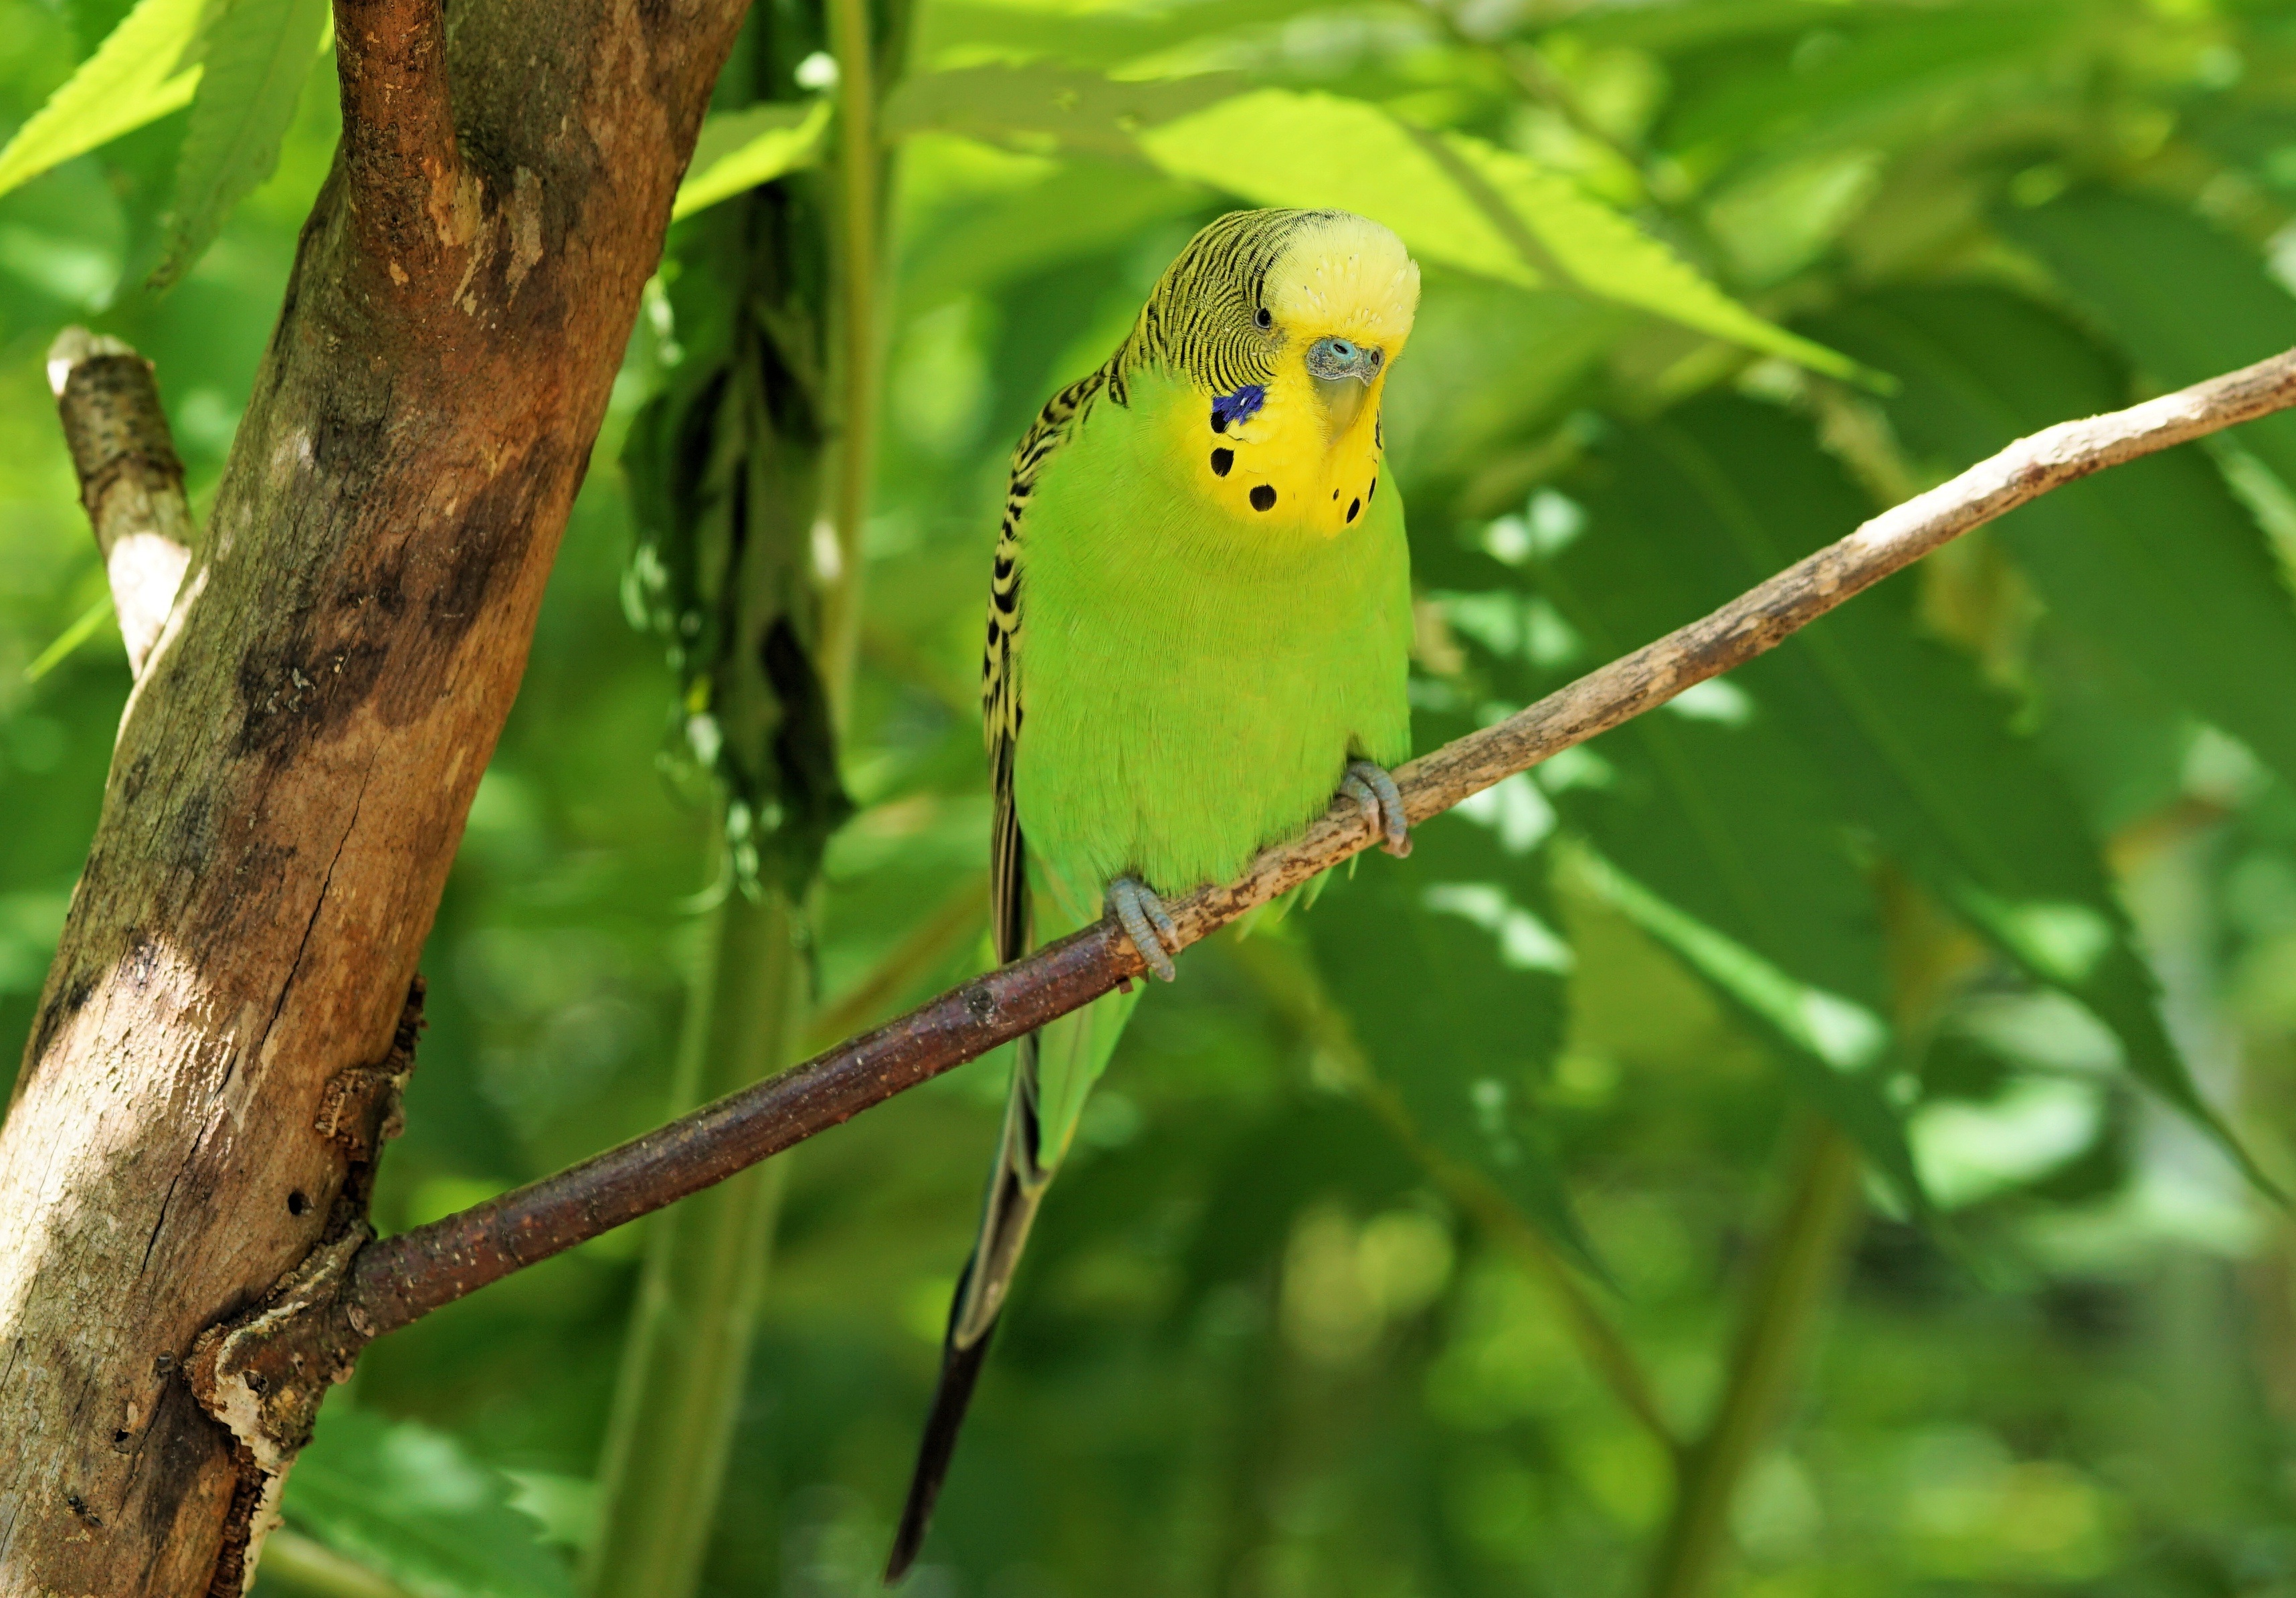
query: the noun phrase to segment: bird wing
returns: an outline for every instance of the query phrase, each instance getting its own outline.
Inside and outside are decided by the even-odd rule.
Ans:
[[[1020,1039],[1004,1124],[974,1248],[954,1297],[941,1369],[885,1575],[889,1585],[906,1572],[918,1552],[1013,1273],[1050,1175],[1037,1108],[1044,1034]],[[984,722],[994,800],[991,846],[992,934],[1000,964],[1018,960],[1028,951],[1033,931],[1026,842],[1016,808],[1015,775],[1023,718],[1021,663],[1026,513],[1044,465],[1075,434],[1111,378],[1106,367],[1068,386],[1046,404],[1015,449],[996,548],[986,632],[982,687]],[[1074,1034],[1091,1021],[1080,1014],[1053,1023],[1054,1080],[1076,1074]]]
[[[998,960],[1007,964],[1028,952],[1031,923],[1025,841],[1016,809],[1015,771],[1024,714],[1020,665],[1027,508],[1046,462],[1071,440],[1111,380],[1111,368],[1103,367],[1059,391],[1044,408],[1015,449],[995,556],[983,663],[983,711],[994,803],[991,847],[992,932]]]

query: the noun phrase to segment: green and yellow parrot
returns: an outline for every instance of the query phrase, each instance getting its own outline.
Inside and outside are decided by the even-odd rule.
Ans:
[[[1297,836],[1343,790],[1365,808],[1398,854],[1409,848],[1402,803],[1385,769],[1408,755],[1407,657],[1412,623],[1403,505],[1384,467],[1381,404],[1385,377],[1410,334],[1419,295],[1419,269],[1388,228],[1340,210],[1264,210],[1227,214],[1196,235],[1165,273],[1117,353],[1049,401],[1016,448],[997,546],[988,617],[983,696],[993,788],[993,938],[1003,962],[1112,912],[1158,976],[1171,980],[1170,923],[1158,895],[1234,877],[1261,847]],[[1022,1040],[979,1236],[950,1311],[941,1374],[886,1576],[897,1581],[914,1559],[1033,1216],[1139,994],[1119,991]]]

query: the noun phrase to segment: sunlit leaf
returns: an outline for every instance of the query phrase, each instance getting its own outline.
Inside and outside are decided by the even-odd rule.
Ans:
[[[2201,1096],[2159,1016],[2155,988],[2079,809],[2030,738],[2010,730],[2011,706],[1980,687],[1972,668],[1915,630],[1910,582],[1901,577],[1834,613],[1741,671],[1758,704],[1774,708],[1837,783],[1846,807],[1889,854],[1955,906],[2031,976],[2089,1006],[2120,1038],[2131,1072],[2232,1148],[2231,1137]],[[1625,434],[1601,457],[1587,545],[1610,532],[1665,538],[1682,621],[1709,608],[1857,524],[1869,508],[1796,419],[1742,400],[1702,400],[1660,424]]]
[[[196,35],[206,0],[143,0],[0,151],[0,194],[57,165],[190,103],[200,83],[201,67],[183,61]]]
[[[275,170],[280,147],[326,32],[331,11],[326,0],[228,0],[207,34],[200,92],[194,98],[177,169],[164,257],[152,276],[152,287],[165,288],[184,276],[212,242],[234,207]]]
[[[2296,680],[2296,609],[2264,535],[2204,456],[2191,447],[2117,466],[2109,476],[2066,487],[2004,518],[1997,532],[2057,617],[2199,717],[2230,733],[2284,778],[2296,783],[2296,721],[2284,685]],[[2120,364],[2060,317],[2013,295],[1986,288],[1898,292],[1861,301],[1822,324],[1827,336],[1898,374],[1906,386],[1888,411],[1904,444],[1938,467],[1957,469],[2055,421],[2106,411],[2128,400],[2128,381]]]
[[[1929,1207],[1901,1121],[1883,1087],[1890,1030],[1870,1009],[1797,979],[1628,876],[1583,844],[1567,854],[1580,881],[1694,972],[1734,1010],[1775,1043],[1795,1090],[1846,1132],[1908,1207],[1918,1212]]]
[[[2210,227],[2190,211],[2151,198],[2110,191],[2084,189],[2036,210],[2009,210],[2000,219],[2005,232],[2040,254],[2080,303],[2157,384],[2172,388],[2195,383],[2296,346],[2296,296],[2268,275],[2257,250]],[[2282,412],[2245,424],[2230,437],[2261,457],[2286,484],[2296,484],[2296,417]]]
[[[1767,161],[1816,148],[1926,138],[1950,118],[1966,118],[1990,101],[2030,86],[2073,9],[2052,0],[2003,0],[1990,4],[1914,8],[1873,8],[1859,14],[1835,11],[1820,50],[1775,50],[1767,64],[1715,76],[1686,95],[1662,130],[1668,144],[1702,168],[1727,161]]]
[[[1519,251],[1527,259],[1541,249],[1554,260],[1563,281],[1588,293],[1663,317],[1713,336],[1839,376],[1862,376],[1855,364],[1825,347],[1778,328],[1721,292],[1674,252],[1617,212],[1591,199],[1564,175],[1544,168],[1524,156],[1463,135],[1442,135],[1439,144],[1500,197],[1535,243]]]
[[[1200,210],[1209,199],[1203,191],[1134,163],[1085,159],[1062,161],[1041,180],[984,202],[958,207],[917,229],[907,252],[904,285],[913,303],[922,307],[961,293],[980,293],[1053,263],[1128,245],[1149,229]]]
[[[1141,69],[1156,64],[1152,58],[1200,50],[1212,39],[1317,9],[1324,0],[1189,0],[1151,6],[1116,6],[1084,0],[1013,4],[978,3],[974,0],[942,0],[917,10],[914,58],[922,67],[970,66],[989,59],[1008,62],[1051,61],[1087,69],[1122,69],[1130,78],[1152,75]]]
[[[1447,817],[1419,829],[1410,861],[1364,856],[1350,878],[1334,882],[1300,923],[1333,1001],[1346,1014],[1374,1073],[1398,1096],[1421,1133],[1440,1156],[1487,1174],[1555,1243],[1593,1269],[1593,1253],[1569,1206],[1537,1102],[1563,1030],[1563,980],[1571,962],[1548,906],[1524,902],[1531,880],[1517,870],[1502,885],[1500,850],[1483,828]]]
[[[1116,80],[1091,72],[1040,64],[1019,66],[984,66],[911,77],[887,99],[883,126],[890,137],[927,130],[957,134],[1026,149],[1062,149],[1136,157],[1136,136],[1142,128],[1184,116],[1235,95],[1247,83],[1240,74],[1218,73],[1166,79]]]
[[[338,1401],[323,1411],[315,1438],[299,1458],[288,1480],[283,1506],[288,1524],[424,1598],[569,1598],[574,1588],[565,1562],[537,1541],[536,1522],[509,1506],[518,1488],[506,1476],[475,1459],[451,1437],[412,1422],[394,1422]]]
[[[1853,364],[1749,312],[1699,276],[1668,248],[1584,193],[1567,177],[1514,152],[1463,135],[1415,130],[1374,104],[1323,94],[1264,88],[1141,132],[1138,143],[1164,169],[1264,204],[1341,207],[1382,220],[1426,259],[1528,287],[1551,282],[1659,315],[1704,333],[1841,375],[1855,372]]]
[[[747,190],[814,164],[818,159],[832,111],[832,102],[825,97],[808,106],[768,103],[709,117],[702,126],[686,177],[677,191],[672,211],[673,219],[684,218]]]

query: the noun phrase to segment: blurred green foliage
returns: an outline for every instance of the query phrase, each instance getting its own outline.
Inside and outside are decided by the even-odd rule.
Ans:
[[[928,1598],[1640,1592],[1723,1384],[1808,1129],[1838,1125],[1866,1161],[1866,1210],[1791,1402],[1724,1492],[1730,1547],[1711,1590],[1734,1594],[2296,1594],[2296,1235],[2225,1149],[2284,1179],[2296,1126],[2296,420],[2283,417],[2067,489],[1938,555],[1755,664],[1431,823],[1410,862],[1366,859],[1301,917],[1200,950],[1142,1009],[1046,1215],[917,1577]],[[1429,268],[1420,327],[1392,382],[1386,435],[1412,504],[1423,748],[1508,712],[2016,437],[2296,343],[2296,5],[2283,0],[922,0],[886,126],[898,141],[893,308],[860,663],[840,775],[857,811],[826,844],[815,957],[824,1003],[876,983],[884,1011],[980,968],[986,939],[960,933],[988,836],[974,686],[980,611],[1008,444],[1052,389],[1103,357],[1189,231],[1236,201],[1347,201],[1402,227]],[[560,1166],[657,1119],[719,861],[690,719],[711,661],[631,629],[622,596],[667,492],[600,469],[578,505],[512,721],[479,797],[429,951],[430,1026],[376,1204],[384,1230],[414,1225]],[[154,358],[199,507],[213,490],[336,128],[324,57],[296,100],[242,40],[241,127],[178,111],[0,196],[0,1017],[22,1035],[94,819],[127,676],[108,625],[34,681],[25,671],[104,595],[40,369],[57,327],[91,318]],[[799,1154],[705,1588],[809,1598],[873,1591],[1004,1091],[992,1058],[888,1104]],[[417,1594],[569,1591],[640,1253],[635,1228],[527,1272],[373,1347],[288,1495],[290,1527]],[[619,382],[599,459],[709,389],[725,350],[805,344],[714,251],[809,205],[803,176],[681,220]],[[0,131],[22,125],[127,12],[118,0],[0,0]],[[712,162],[770,139],[761,172],[819,155],[795,109],[717,127]],[[835,93],[811,56],[726,107]],[[236,0],[241,27],[311,28],[303,4]],[[281,1561],[268,1590],[336,1591],[309,1559]],[[818,14],[791,0],[754,24],[816,40]],[[642,612],[709,589],[700,567],[647,590]],[[169,250],[189,268],[164,296],[141,286]]]

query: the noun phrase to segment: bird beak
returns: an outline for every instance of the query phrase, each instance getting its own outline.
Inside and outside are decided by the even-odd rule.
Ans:
[[[1316,340],[1306,355],[1306,365],[1325,417],[1330,440],[1336,441],[1355,425],[1374,383],[1384,367],[1385,353],[1381,348],[1335,336]]]

